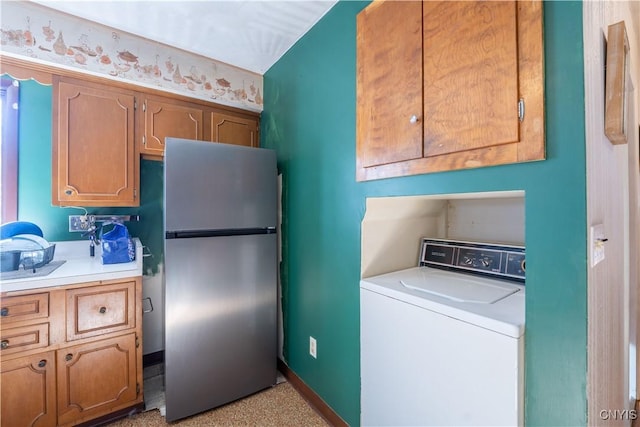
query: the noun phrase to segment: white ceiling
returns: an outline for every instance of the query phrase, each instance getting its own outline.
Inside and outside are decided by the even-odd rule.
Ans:
[[[161,0],[62,1],[58,0],[35,0],[45,6],[124,31],[173,46],[242,68],[262,75],[292,46],[335,4],[337,0],[200,0],[193,1]]]

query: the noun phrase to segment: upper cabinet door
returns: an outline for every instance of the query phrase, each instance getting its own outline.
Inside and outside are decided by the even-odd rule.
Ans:
[[[134,114],[135,98],[132,92],[102,85],[78,80],[55,77],[54,81],[53,94],[54,103],[53,138],[53,156],[52,199],[54,205],[71,206],[138,206],[139,168],[139,159],[135,149],[134,138]]]
[[[357,180],[366,180],[545,159],[542,24],[542,2],[528,1],[435,1],[415,2],[375,1],[358,15],[357,132]],[[407,132],[408,122],[414,125],[412,134]],[[385,118],[376,113],[385,110]],[[416,55],[421,63],[416,67]]]
[[[140,154],[160,157],[164,156],[165,137],[172,137],[197,140],[203,140],[203,110],[199,105],[185,103],[175,100],[152,97],[148,97],[143,101],[144,127],[142,134],[142,143],[140,147]]]
[[[374,2],[357,16],[357,133],[359,169],[423,157],[422,103],[423,93],[422,54],[422,3],[414,1],[388,2]]]
[[[425,156],[435,156],[518,141],[518,100],[517,19],[515,2],[466,2],[428,1],[423,4],[424,32],[424,114],[425,118],[424,135]]]
[[[259,147],[258,118],[248,118],[217,112],[211,112],[211,130],[210,141],[253,147]]]

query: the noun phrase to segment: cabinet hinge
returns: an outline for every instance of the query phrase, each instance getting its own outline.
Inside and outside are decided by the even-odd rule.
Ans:
[[[146,102],[147,101],[143,102],[142,107],[143,112],[146,112]]]
[[[523,98],[520,98],[518,102],[518,117],[520,122],[522,122],[524,120],[525,110],[525,103]]]
[[[134,188],[133,193],[134,198],[137,198],[137,189]]]
[[[140,384],[138,383],[136,383],[136,395],[138,396],[140,393]]]
[[[142,137],[143,146],[147,147],[146,146],[146,137],[144,134]]]
[[[134,110],[137,110],[137,101],[134,97]]]

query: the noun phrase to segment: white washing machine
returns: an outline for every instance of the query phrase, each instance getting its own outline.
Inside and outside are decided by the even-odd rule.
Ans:
[[[363,426],[506,426],[523,425],[525,292],[525,252],[523,247],[474,243],[446,240],[423,239],[418,267],[367,278],[361,281],[361,422]]]

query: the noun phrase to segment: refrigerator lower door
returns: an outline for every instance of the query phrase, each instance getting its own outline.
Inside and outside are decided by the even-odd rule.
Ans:
[[[276,234],[176,239],[165,239],[165,377],[166,421],[171,422],[225,404],[275,384],[277,373],[277,269]]]

